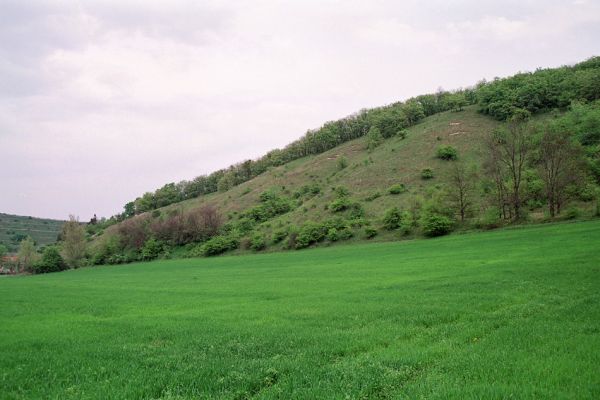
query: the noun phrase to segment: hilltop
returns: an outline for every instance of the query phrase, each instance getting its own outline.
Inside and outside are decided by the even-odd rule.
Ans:
[[[65,221],[59,220],[39,218],[28,216],[22,216],[0,213],[0,243],[7,247],[10,252],[16,252],[21,241],[27,236],[31,236],[39,247],[56,243],[60,232]]]

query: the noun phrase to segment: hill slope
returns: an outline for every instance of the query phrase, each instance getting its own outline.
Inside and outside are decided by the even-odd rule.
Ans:
[[[597,399],[600,394],[600,300],[599,259],[600,221],[523,228],[453,236],[431,240],[356,245],[263,255],[163,261],[116,267],[87,268],[55,274],[0,279],[0,298],[7,299],[0,310],[0,370],[0,384],[4,398],[124,398],[131,399],[254,398],[335,399],[354,398],[442,398]]]
[[[65,221],[49,219],[38,218],[27,216],[20,216],[0,213],[0,244],[4,244],[11,252],[15,252],[18,248],[20,241],[27,236],[31,236],[38,246],[42,246],[55,243]]]

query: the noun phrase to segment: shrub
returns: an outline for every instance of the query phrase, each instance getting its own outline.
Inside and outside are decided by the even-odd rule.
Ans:
[[[365,201],[372,201],[380,197],[381,197],[381,193],[377,191],[377,192],[372,193],[365,198]]]
[[[338,231],[336,228],[330,228],[328,231],[326,236],[327,240],[334,242],[339,240],[339,236]]]
[[[49,246],[44,249],[41,259],[33,264],[33,271],[36,273],[43,273],[56,272],[64,270],[68,268],[61,255],[58,249],[53,246]]]
[[[574,206],[570,206],[566,211],[565,214],[565,218],[568,219],[575,219],[579,217],[580,217],[581,213],[580,209]]]
[[[339,212],[343,211],[347,209],[351,206],[351,203],[349,199],[345,197],[335,199],[333,202],[331,202],[328,207],[332,212]]]
[[[367,136],[367,148],[368,150],[372,150],[379,146],[383,140],[383,137],[380,130],[376,127],[374,126],[369,129],[369,130],[366,136]]]
[[[378,233],[376,229],[370,227],[366,227],[364,231],[366,239],[370,239],[376,236]]]
[[[430,214],[423,217],[423,231],[426,236],[431,237],[443,236],[451,232],[453,227],[453,221],[449,218],[443,215],[435,214]]]
[[[266,238],[264,234],[260,233],[255,233],[257,234],[253,235],[250,241],[250,248],[255,251],[259,251],[265,249],[266,247]]]
[[[288,232],[285,230],[278,230],[273,233],[273,237],[272,239],[273,243],[279,243],[283,241],[288,235]]]
[[[429,180],[434,178],[433,170],[430,168],[426,168],[421,171],[421,178],[424,180]]]
[[[459,157],[458,156],[457,150],[453,147],[449,145],[443,145],[438,147],[437,152],[436,154],[437,158],[444,160],[455,160]]]
[[[387,210],[383,218],[383,222],[384,226],[387,230],[394,230],[400,228],[402,223],[402,212],[396,207]]]
[[[216,236],[212,238],[206,242],[201,246],[201,254],[205,256],[212,256],[224,253],[224,252],[238,248],[239,244],[239,240],[236,236],[232,235],[226,236]]]
[[[141,250],[141,259],[145,261],[156,259],[163,251],[163,243],[159,241],[154,238],[149,238],[144,244]]]
[[[312,221],[307,221],[301,228],[296,239],[296,245],[295,247],[299,249],[307,247],[312,244],[324,240],[327,233],[327,229],[325,225],[319,224]]]
[[[406,189],[404,184],[395,184],[388,188],[388,193],[394,195],[400,194],[406,191]]]
[[[344,169],[348,166],[348,162],[346,158],[343,156],[339,158],[338,158],[337,162],[337,166],[339,170],[343,170]]]

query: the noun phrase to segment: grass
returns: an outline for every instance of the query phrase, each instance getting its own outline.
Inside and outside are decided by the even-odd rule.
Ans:
[[[3,305],[0,309],[0,396],[4,399],[177,399],[210,398],[350,399],[369,398],[487,399],[600,398],[600,221],[592,221],[450,236],[441,239],[340,246],[287,253],[166,261],[123,266],[90,268],[40,276],[1,278],[0,291]]]

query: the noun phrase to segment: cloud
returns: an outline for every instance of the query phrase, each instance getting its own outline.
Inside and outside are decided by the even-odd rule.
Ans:
[[[506,75],[517,71],[578,61],[598,53],[600,14],[598,1],[567,3],[560,1],[459,2],[377,1],[233,1],[120,1],[92,2],[5,1],[0,16],[0,148],[3,152],[0,179],[5,189],[0,197],[0,211],[63,218],[72,212],[86,219],[94,213],[107,216],[119,212],[124,203],[167,182],[189,179],[284,145],[328,120],[339,118],[365,107],[381,105],[426,92],[472,84],[481,78]]]

